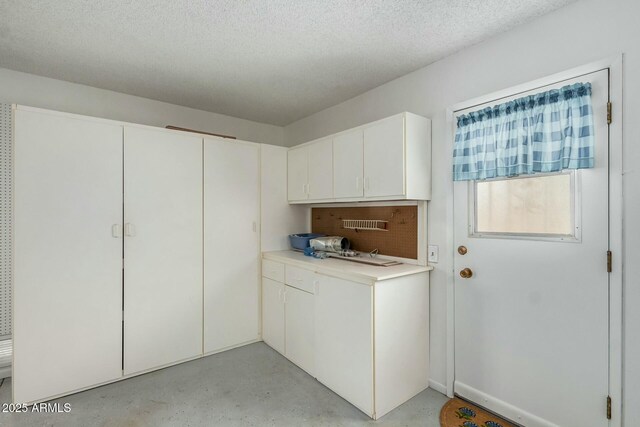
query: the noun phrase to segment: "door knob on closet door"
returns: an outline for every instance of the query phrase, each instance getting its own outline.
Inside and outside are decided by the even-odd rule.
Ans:
[[[469,268],[464,268],[459,273],[461,277],[467,279],[472,277],[473,275],[473,273],[471,269]]]
[[[125,236],[130,237],[134,237],[135,235],[135,227],[134,225],[130,223],[126,223],[124,227]]]

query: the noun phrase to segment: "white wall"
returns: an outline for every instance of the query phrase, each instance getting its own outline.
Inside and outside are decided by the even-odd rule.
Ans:
[[[0,103],[18,104],[116,120],[161,127],[171,125],[234,136],[243,140],[278,145],[283,145],[283,127],[275,126],[246,120],[120,93],[14,71],[0,68]]]
[[[441,261],[432,273],[431,308],[431,379],[444,385],[446,378],[445,342],[446,326],[446,281],[453,267],[441,256],[454,250],[447,242],[447,229],[451,230],[450,214],[447,210],[447,198],[451,196],[452,185],[448,159],[452,152],[452,142],[446,138],[446,108],[460,102],[619,54],[624,52],[624,195],[625,239],[624,243],[625,311],[624,398],[626,426],[636,426],[634,411],[640,410],[640,308],[640,287],[634,278],[640,277],[640,259],[636,249],[640,244],[640,186],[633,184],[638,175],[640,160],[640,105],[640,26],[637,22],[640,12],[640,3],[636,0],[585,0],[579,1],[531,23],[464,50],[445,59],[285,127],[285,143],[289,146],[336,132],[406,110],[432,118],[433,122],[433,195],[429,207],[429,242],[440,246]]]

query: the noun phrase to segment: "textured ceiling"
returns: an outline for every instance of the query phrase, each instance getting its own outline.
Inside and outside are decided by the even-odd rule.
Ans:
[[[575,0],[178,0],[0,0],[0,67],[51,77],[271,124],[284,125],[355,96],[381,84],[431,63],[447,55],[570,3]]]

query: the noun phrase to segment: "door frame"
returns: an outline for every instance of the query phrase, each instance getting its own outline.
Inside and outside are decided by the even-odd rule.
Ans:
[[[453,149],[455,116],[456,112],[503,98],[573,78],[603,70],[609,68],[609,99],[612,104],[612,122],[609,126],[609,249],[613,252],[612,271],[609,275],[609,394],[612,400],[612,416],[609,426],[620,427],[622,421],[623,351],[623,184],[623,53],[614,56],[491,93],[455,104],[446,109],[446,140],[451,153]],[[453,181],[451,178],[446,199],[446,206],[448,222],[446,241],[449,248],[445,255],[447,264],[446,297],[446,393],[448,397],[454,397],[455,363],[455,292],[454,281],[455,277],[454,262],[454,212]],[[450,172],[453,166],[453,159],[449,156],[448,161]],[[603,252],[603,269],[605,264],[605,256]]]

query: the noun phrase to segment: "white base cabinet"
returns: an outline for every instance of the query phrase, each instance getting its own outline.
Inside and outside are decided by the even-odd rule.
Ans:
[[[275,350],[284,355],[285,353],[285,304],[283,294],[285,289],[285,285],[263,276],[262,281],[262,340]]]
[[[294,363],[312,375],[315,373],[315,356],[314,345],[315,325],[314,306],[315,302],[313,294],[286,285],[284,294],[285,304],[285,355]]]
[[[315,368],[314,338],[315,334],[314,308],[315,304],[313,290],[317,285],[317,280],[314,273],[303,269],[303,273],[309,273],[300,278],[296,269],[282,264],[264,260],[263,264],[262,295],[262,339],[270,346],[304,370],[313,375]],[[286,278],[277,272],[287,269]],[[289,282],[295,285],[290,287]],[[286,279],[287,284],[282,283]]]
[[[319,262],[308,262],[305,267],[288,264],[284,256],[281,262],[271,259],[263,259],[263,338],[265,342],[372,418],[378,419],[428,387],[429,363],[429,272],[422,272],[383,280],[353,281],[324,274]],[[283,275],[287,284],[281,283]]]
[[[315,345],[317,379],[331,389],[368,415],[374,417],[374,398],[373,393],[374,385],[373,354],[374,350],[373,333],[373,287],[327,276],[321,276],[316,297],[315,312],[317,325]]]

